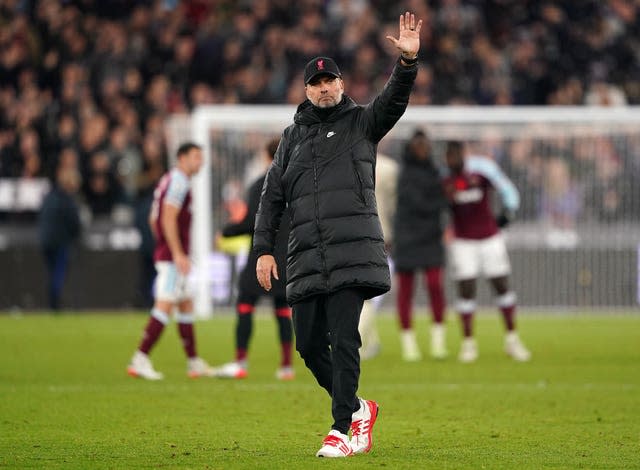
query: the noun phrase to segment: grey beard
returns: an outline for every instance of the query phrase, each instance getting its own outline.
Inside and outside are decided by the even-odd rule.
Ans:
[[[342,98],[343,94],[341,93],[337,98],[336,100],[331,102],[319,100],[317,105],[316,105],[318,108],[325,109],[334,107],[338,105],[342,100]]]

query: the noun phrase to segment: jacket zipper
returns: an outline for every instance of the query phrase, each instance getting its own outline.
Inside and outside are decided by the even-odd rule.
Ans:
[[[314,140],[319,132],[319,128],[311,140],[311,149],[313,169],[314,187],[314,204],[316,224],[320,246],[320,253],[322,264],[322,274],[325,281],[325,287],[328,288],[329,280],[326,261],[326,247],[322,238],[320,227],[319,200],[319,192],[317,172],[317,159],[314,148]]]

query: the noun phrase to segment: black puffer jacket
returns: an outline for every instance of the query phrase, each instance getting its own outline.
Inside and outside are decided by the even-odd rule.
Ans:
[[[279,280],[272,279],[272,290],[267,292],[259,285],[256,275],[256,267],[257,257],[255,251],[251,250],[245,267],[240,275],[239,284],[239,297],[250,296],[259,297],[265,295],[284,298],[286,281],[285,269],[287,242],[289,231],[289,218],[286,211],[281,221],[276,240],[273,253],[278,265]],[[248,189],[247,208],[247,213],[244,219],[236,224],[230,224],[224,227],[222,234],[226,237],[248,234],[253,235],[256,214],[258,210],[262,188],[266,175],[257,179]]]
[[[410,271],[432,267],[444,266],[443,227],[443,213],[447,207],[447,202],[442,187],[439,171],[430,158],[426,160],[418,160],[407,150],[404,155],[403,161],[398,178],[397,191],[397,206],[395,211],[393,253],[396,271]]]
[[[417,72],[417,66],[405,67],[397,63],[388,82],[380,95],[365,107],[356,105],[350,98],[344,97],[340,104],[330,110],[318,110],[307,100],[299,106],[292,125],[285,130],[278,150],[266,178],[256,222],[254,237],[254,248],[257,255],[272,253],[279,221],[286,204],[289,208],[291,221],[287,261],[287,298],[290,305],[312,295],[330,293],[346,287],[362,287],[366,297],[372,297],[390,290],[390,278],[381,226],[378,217],[374,191],[376,148],[379,141],[393,126],[404,113]]]

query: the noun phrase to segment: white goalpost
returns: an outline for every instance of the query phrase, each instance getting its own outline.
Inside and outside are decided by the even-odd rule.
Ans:
[[[220,184],[223,180],[221,175],[214,175],[212,169],[212,139],[215,139],[214,131],[223,129],[246,130],[256,129],[278,135],[291,121],[295,108],[283,106],[266,107],[244,106],[207,106],[198,108],[189,116],[179,115],[171,117],[167,122],[167,130],[169,153],[173,157],[179,145],[188,136],[196,143],[202,146],[204,161],[201,171],[193,178],[193,210],[191,256],[194,263],[194,313],[200,318],[209,318],[213,313],[213,301],[210,290],[210,282],[208,264],[210,254],[213,248],[213,239],[214,227],[212,201],[212,184]]]
[[[566,306],[631,305],[638,300],[638,236],[640,225],[640,192],[633,183],[633,176],[640,177],[640,109],[634,107],[616,108],[570,107],[439,107],[409,106],[403,117],[379,146],[379,150],[400,160],[404,142],[416,128],[426,130],[432,139],[435,158],[440,161],[445,140],[460,140],[469,142],[473,150],[496,159],[522,192],[524,212],[507,232],[508,245],[513,252],[514,272],[525,304],[544,306]],[[207,318],[213,313],[214,301],[211,294],[210,256],[213,249],[213,235],[225,221],[223,205],[230,183],[246,185],[248,168],[265,143],[293,122],[295,106],[218,105],[199,107],[189,116],[173,116],[165,123],[171,156],[182,141],[190,139],[203,146],[204,167],[194,180],[193,199],[192,257],[194,261],[195,309],[198,317]],[[561,277],[554,282],[548,279],[553,273]]]

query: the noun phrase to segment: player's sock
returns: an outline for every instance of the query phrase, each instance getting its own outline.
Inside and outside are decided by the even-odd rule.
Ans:
[[[281,367],[287,367],[291,366],[292,354],[291,355],[292,347],[292,333],[291,310],[289,307],[281,307],[275,309],[276,318],[278,325],[279,336],[281,347],[282,358]]]
[[[292,363],[292,353],[291,355],[292,347],[292,343],[290,342],[281,342],[281,357],[282,355],[281,366],[284,367],[290,367]]]
[[[400,324],[402,330],[411,330],[411,313],[413,299],[414,287],[414,273],[410,271],[397,272],[398,285],[397,306]]]
[[[180,336],[182,340],[183,347],[187,357],[191,359],[197,357],[195,336],[194,331],[194,320],[192,312],[179,312],[176,317],[178,330]]]
[[[236,348],[236,362],[240,363],[248,361],[247,360],[247,350],[243,348]]]
[[[442,275],[442,267],[436,267],[434,268],[430,268],[426,270],[427,286],[432,313],[433,322],[436,324],[442,324],[444,319],[445,303]]]
[[[474,300],[464,299],[459,299],[457,303],[457,309],[459,313],[462,325],[463,335],[465,338],[469,338],[473,336],[473,316],[476,309],[476,303]]]
[[[466,312],[461,314],[461,318],[463,330],[463,334],[464,338],[473,336],[473,312]]]
[[[509,291],[504,294],[497,297],[496,302],[501,311],[505,325],[506,331],[515,331],[515,321],[516,299],[517,301],[516,295],[513,291]]]
[[[145,328],[144,335],[139,347],[139,351],[148,355],[150,351],[161,335],[165,327],[169,322],[169,316],[164,312],[155,308],[151,310],[151,315]]]
[[[246,361],[250,338],[252,333],[254,305],[247,303],[238,303],[236,308],[237,314],[236,337],[236,361],[240,362],[242,361]]]

